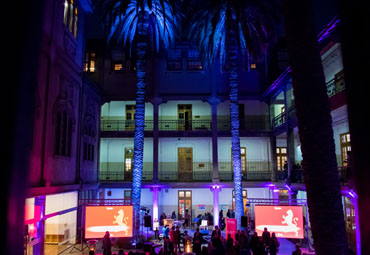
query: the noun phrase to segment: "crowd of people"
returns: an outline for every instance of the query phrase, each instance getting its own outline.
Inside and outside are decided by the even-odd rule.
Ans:
[[[198,227],[192,237],[192,252],[198,255],[252,255],[275,255],[278,253],[280,244],[274,232],[270,234],[266,227],[261,236],[258,236],[257,232],[255,232],[250,236],[247,232],[238,230],[233,238],[229,233],[226,238],[221,234],[221,230],[217,225],[212,232],[210,241],[206,242]],[[184,252],[181,248],[182,244],[184,250],[186,237],[189,237],[187,229],[182,233],[179,226],[170,229],[165,227],[164,236],[164,244],[157,254],[153,249],[150,255],[171,255],[180,254]],[[299,245],[296,245],[296,249],[291,255],[302,255]]]

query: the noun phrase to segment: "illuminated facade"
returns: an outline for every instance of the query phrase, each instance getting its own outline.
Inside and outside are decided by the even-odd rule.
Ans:
[[[71,247],[83,234],[80,227],[82,223],[79,201],[86,199],[131,199],[136,101],[136,60],[121,47],[106,44],[104,40],[83,38],[85,15],[92,11],[89,1],[67,1],[54,1],[56,5],[48,6],[45,24],[53,24],[54,28],[45,26],[43,33],[44,43],[42,47],[38,77],[40,81],[36,97],[36,111],[34,127],[34,139],[30,163],[30,188],[26,203],[26,217],[28,254],[44,254],[49,244],[59,244],[58,252]],[[149,209],[153,221],[163,213],[170,214],[174,211],[179,219],[184,219],[186,210],[190,211],[192,219],[207,212],[213,213],[216,226],[221,209],[225,218],[228,209],[235,209],[232,163],[229,96],[227,77],[228,66],[220,67],[218,62],[207,68],[202,62],[198,51],[188,42],[178,43],[166,52],[147,59],[147,80],[145,97],[144,150],[142,165],[141,206]],[[244,213],[252,218],[254,213],[247,205],[249,199],[306,199],[302,171],[297,165],[302,161],[289,70],[268,87],[266,63],[254,63],[244,62],[239,73],[239,120],[241,165]],[[350,138],[347,117],[340,44],[330,36],[322,39],[322,59],[330,101],[339,174],[342,181],[343,199],[350,245],[355,250],[356,222],[355,216],[356,198],[350,192],[344,171],[348,160],[347,153],[350,149]],[[292,181],[290,186],[285,185],[287,176]],[[50,45],[45,42],[50,38]]]

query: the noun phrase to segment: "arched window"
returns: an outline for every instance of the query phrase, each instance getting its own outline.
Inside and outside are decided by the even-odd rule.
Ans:
[[[70,157],[72,150],[72,138],[74,126],[75,121],[72,109],[68,106],[64,100],[62,100],[56,104],[54,108],[54,137],[54,155],[65,156]]]
[[[94,123],[93,119],[89,118],[85,120],[83,131],[83,159],[86,160],[90,161],[94,161],[95,157],[95,150],[96,136],[96,132],[94,127]]]

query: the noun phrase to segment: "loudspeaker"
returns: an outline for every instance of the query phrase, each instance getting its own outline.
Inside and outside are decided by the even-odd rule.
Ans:
[[[145,243],[144,244],[144,252],[150,252],[152,245],[152,243],[151,242],[147,242]]]
[[[151,216],[150,215],[146,215],[145,217],[144,215],[144,226],[147,227],[151,227],[152,219],[151,221]]]
[[[241,226],[244,227],[248,227],[248,217],[246,216],[241,216]]]

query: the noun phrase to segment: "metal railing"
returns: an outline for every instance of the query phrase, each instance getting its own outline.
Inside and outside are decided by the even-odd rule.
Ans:
[[[189,121],[181,120],[158,120],[158,131],[179,131],[198,132],[211,131],[212,127],[212,120],[187,120]],[[252,130],[265,131],[269,130],[269,122],[267,116],[246,116],[246,118],[240,120],[240,130]],[[133,132],[135,129],[135,120],[101,120],[101,124],[100,131],[122,131]],[[217,122],[217,129],[220,131],[230,131],[230,119],[218,119]],[[152,131],[154,126],[153,120],[145,120],[145,124],[144,131]]]
[[[264,170],[266,171],[252,171],[242,172],[242,180],[245,181],[270,181],[272,176],[272,171],[268,170]],[[219,177],[220,181],[233,181],[233,172],[231,171],[219,171]]]
[[[326,83],[327,93],[329,97],[329,98],[337,94],[345,89],[344,75],[343,74],[339,76],[334,78]],[[271,124],[272,129],[276,128],[285,123],[286,119],[286,115],[285,112],[273,117]],[[290,119],[295,118],[296,114],[296,110],[294,106],[294,105],[290,107],[289,108],[288,115]]]
[[[103,131],[134,131],[135,129],[135,120],[101,120],[101,125],[100,130]],[[145,120],[144,129],[145,131],[149,131],[153,130],[153,120]]]
[[[269,124],[268,117],[266,116],[244,116],[244,118],[239,120],[239,129],[242,130],[252,130],[265,131],[269,130]],[[218,119],[217,122],[217,129],[221,131],[227,131],[231,129],[230,119]]]
[[[293,169],[291,172],[291,183],[304,183],[304,178],[303,169]],[[338,169],[338,174],[341,184],[343,185],[347,184],[348,180],[347,172],[347,168],[342,166],[339,166]],[[287,175],[287,171],[277,171],[276,174],[276,181],[280,182],[284,182],[286,180],[288,173]]]
[[[207,131],[211,130],[211,124],[212,124],[211,120],[186,120],[188,121],[182,120],[159,120],[158,123],[158,127],[160,131]]]
[[[124,173],[123,169],[122,171],[101,171],[99,174],[99,180],[102,182],[114,182],[112,183],[121,182],[131,182],[132,180],[132,174],[131,176]],[[142,181],[152,181],[153,177],[153,172],[151,171],[143,171],[142,174]]]
[[[340,92],[344,90],[345,89],[345,85],[344,76],[343,74],[339,76],[334,78],[326,83],[327,91],[328,96],[331,97]]]

